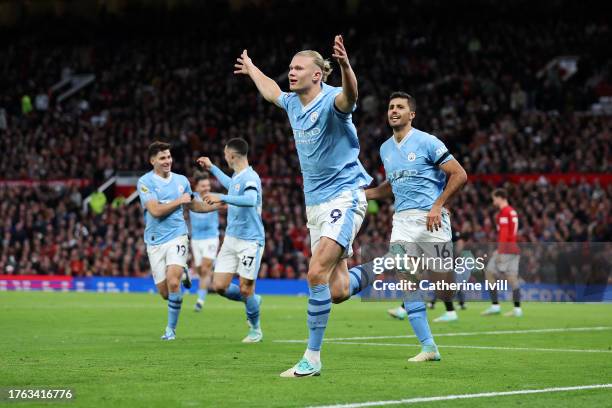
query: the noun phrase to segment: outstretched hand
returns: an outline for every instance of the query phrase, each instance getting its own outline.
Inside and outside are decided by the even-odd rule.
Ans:
[[[334,47],[334,52],[332,55],[337,61],[341,67],[349,67],[349,61],[348,56],[346,50],[344,46],[343,39],[342,35],[336,35],[335,37],[334,44],[333,49]]]
[[[248,55],[246,48],[238,59],[237,57],[237,63],[233,66],[235,67],[234,74],[236,74],[249,75],[249,71],[250,69],[253,65],[253,63],[251,59]]]

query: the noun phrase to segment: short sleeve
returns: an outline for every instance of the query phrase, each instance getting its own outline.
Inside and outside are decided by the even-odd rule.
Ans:
[[[188,179],[185,176],[184,180],[185,184],[185,193],[190,194],[194,193],[193,192],[191,188],[191,185]]]
[[[140,200],[144,208],[147,202],[152,200],[156,200],[158,199],[153,187],[141,179],[138,182],[137,187]]]
[[[453,157],[448,150],[444,143],[437,138],[432,136],[430,140],[427,144],[427,154],[428,158],[434,165],[439,166],[453,159]]]
[[[281,93],[277,99],[276,102],[277,105],[286,111],[290,110],[289,109],[289,102],[290,94],[286,92],[281,92]]]
[[[352,107],[351,111],[347,113],[339,110],[335,104],[335,100],[338,95],[342,92],[342,88],[334,88],[333,92],[330,92],[329,101],[327,102],[330,106],[331,110],[335,116],[345,119],[350,118],[352,114],[357,108],[356,102]]]
[[[254,178],[251,178],[247,181],[246,181],[244,189],[245,192],[249,190],[254,190],[257,192],[259,192],[258,183]]]

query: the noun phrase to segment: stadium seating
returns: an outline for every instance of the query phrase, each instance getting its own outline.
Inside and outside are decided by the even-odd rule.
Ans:
[[[310,253],[297,158],[285,114],[259,98],[253,85],[231,74],[234,59],[245,46],[262,69],[285,84],[286,67],[293,52],[309,46],[331,54],[331,37],[302,25],[272,24],[291,15],[290,5],[272,10],[262,8],[235,12],[230,30],[226,21],[215,21],[212,13],[180,18],[182,28],[177,31],[171,13],[155,32],[135,20],[129,28],[109,16],[81,36],[73,34],[83,28],[70,21],[52,22],[54,36],[45,37],[38,27],[6,34],[10,40],[0,47],[0,147],[4,153],[0,173],[5,180],[86,179],[95,187],[118,171],[149,171],[145,153],[148,143],[159,138],[173,142],[174,171],[193,176],[195,157],[205,153],[221,165],[223,141],[239,136],[247,138],[252,146],[251,162],[264,180],[264,217],[267,238],[261,277],[303,278]],[[394,21],[399,14],[412,12],[404,2],[387,2],[377,9],[362,1],[353,16],[333,23],[341,28],[360,84],[360,101],[354,119],[359,132],[364,165],[378,183],[384,179],[377,149],[390,134],[385,117],[387,96],[399,88],[415,94],[418,103],[415,127],[437,134],[470,174],[525,173],[610,173],[612,166],[610,146],[611,117],[594,115],[589,109],[609,86],[611,64],[607,51],[612,33],[587,11],[571,20],[538,19],[541,12],[535,5],[531,16],[520,15],[521,24],[509,23],[510,19],[479,21],[478,37],[473,34],[474,10],[456,10],[464,18],[427,20],[426,16],[444,5],[434,1],[418,10],[424,18],[411,20],[410,25],[371,26],[371,18]],[[81,201],[92,188],[29,188],[0,186],[3,219],[0,272],[124,276],[147,275],[148,269],[142,238],[143,221],[139,204],[107,209],[100,215],[81,211]],[[512,193],[511,201],[521,215],[521,236],[524,241],[610,241],[610,186],[584,182],[575,184],[514,183],[508,186]],[[494,185],[478,182],[467,186],[452,203],[454,230],[471,232],[474,240],[493,240],[493,212],[488,195]],[[61,105],[50,90],[66,71],[93,73],[97,80]],[[390,229],[390,205],[381,202],[371,213],[358,242],[385,242]],[[565,81],[559,70],[540,71],[553,57],[573,53],[581,55],[577,73]],[[323,25],[333,14],[312,11]],[[274,28],[250,35],[255,26],[267,26]],[[337,72],[330,81],[338,85]]]

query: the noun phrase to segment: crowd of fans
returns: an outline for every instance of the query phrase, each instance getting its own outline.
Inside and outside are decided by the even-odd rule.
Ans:
[[[0,230],[0,270],[12,273],[66,274],[76,276],[145,276],[150,273],[143,238],[144,225],[142,211],[138,202],[113,208],[109,206],[100,214],[83,210],[80,193],[77,188],[46,188],[0,187],[0,209],[4,215]],[[563,183],[551,184],[542,181],[507,185],[510,202],[519,213],[519,241],[541,243],[564,242],[608,242],[612,240],[612,183],[606,187],[584,182],[568,186]],[[282,278],[305,278],[310,252],[310,244],[299,185],[292,181],[277,181],[264,182],[263,218],[266,232],[266,245],[259,277]],[[491,183],[474,182],[467,185],[449,204],[453,229],[470,242],[479,243],[492,243],[496,242],[495,218],[496,210],[491,204],[490,193],[496,186]],[[389,242],[393,210],[393,202],[371,202],[364,225],[355,245],[356,250],[365,245],[385,245]],[[221,214],[220,232],[222,238],[225,225],[224,215]]]
[[[204,12],[175,13],[163,16],[144,12],[125,20],[101,14],[96,24],[85,26],[71,20],[48,23],[44,34],[38,29],[8,32],[0,50],[0,148],[5,154],[0,164],[1,178],[40,180],[76,178],[89,179],[94,187],[119,171],[148,172],[146,146],[159,138],[173,143],[174,171],[193,176],[195,158],[204,153],[222,166],[224,141],[240,136],[250,140],[252,165],[264,179],[264,219],[266,226],[266,246],[260,277],[304,278],[310,253],[297,156],[286,113],[262,100],[250,80],[232,76],[233,61],[245,47],[257,65],[286,88],[286,68],[294,52],[307,48],[317,49],[329,57],[334,33],[342,33],[359,82],[360,98],[354,117],[361,143],[361,161],[378,183],[384,179],[377,148],[391,135],[386,122],[387,97],[393,90],[407,90],[417,98],[417,116],[413,126],[439,136],[470,174],[509,173],[609,173],[612,169],[610,145],[612,117],[592,115],[588,110],[612,81],[609,45],[612,41],[609,23],[596,11],[565,4],[530,5],[528,16],[512,6],[483,2],[476,7],[438,2],[356,2],[354,10],[345,2],[328,2],[294,17],[296,4],[292,2],[228,12],[228,3],[210,3]],[[138,204],[106,209],[101,215],[83,211],[80,203],[89,190],[0,187],[2,234],[0,271],[75,275],[140,276],[150,273],[142,238],[143,221]],[[521,239],[529,242],[610,240],[610,186],[526,183],[510,185],[511,201],[521,216]],[[478,242],[495,241],[493,209],[488,203],[492,184],[470,183],[451,204],[454,230],[465,232]],[[390,203],[371,203],[370,214],[356,244],[388,242],[392,211]],[[61,104],[51,86],[70,73],[95,73],[95,81]],[[578,72],[565,81],[562,70],[541,70],[558,55],[578,55]],[[339,72],[333,72],[330,81],[339,86]],[[569,9],[576,11],[571,19],[560,16]],[[312,20],[327,30],[312,30]],[[399,15],[414,16],[403,23]]]
[[[169,17],[152,32],[136,19],[127,27],[120,21],[102,19],[101,27],[79,27],[68,22],[40,33],[26,33],[0,45],[0,108],[4,109],[5,130],[0,130],[0,146],[8,158],[0,163],[2,178],[50,179],[80,177],[101,181],[119,170],[142,171],[149,169],[144,153],[149,142],[162,137],[175,145],[176,171],[186,172],[199,152],[219,158],[223,141],[235,136],[249,137],[256,155],[251,159],[263,175],[280,176],[300,173],[285,113],[261,99],[248,79],[232,75],[234,59],[247,47],[254,62],[286,88],[286,70],[293,53],[303,48],[315,48],[329,57],[334,33],[343,31],[347,48],[359,81],[360,101],[354,119],[360,134],[363,161],[370,172],[378,165],[377,148],[390,134],[386,121],[387,96],[398,88],[415,94],[417,103],[416,127],[440,136],[470,173],[580,171],[585,172],[610,172],[610,118],[587,115],[591,104],[597,101],[599,88],[611,80],[608,47],[612,38],[607,22],[601,22],[596,13],[575,15],[573,19],[542,19],[533,5],[528,16],[515,9],[499,15],[492,10],[448,10],[449,4],[416,7],[408,2],[361,3],[351,16],[345,10],[332,15],[321,10],[304,11],[304,21],[314,18],[328,30],[313,30],[304,23],[278,24],[293,15],[293,5],[275,5],[273,12],[264,8],[226,14],[215,4],[202,15]],[[95,82],[60,104],[50,89],[67,72],[96,74]],[[578,72],[566,81],[558,69],[539,71],[558,55],[579,55]],[[371,24],[371,20],[390,21],[411,12],[420,14],[408,24]],[[451,25],[445,16],[428,19],[437,9],[455,13]],[[339,72],[333,72],[329,82],[339,85]],[[341,5],[329,1],[330,13]],[[149,23],[155,18],[139,17]],[[481,14],[491,14],[484,22]]]

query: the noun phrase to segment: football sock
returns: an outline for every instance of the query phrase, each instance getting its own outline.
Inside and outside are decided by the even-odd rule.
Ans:
[[[308,313],[307,321],[309,329],[308,349],[314,351],[320,351],[325,330],[331,309],[331,296],[329,286],[328,284],[321,284],[319,285],[310,286],[310,294],[308,302],[307,315]]]
[[[463,291],[459,291],[458,290],[457,295],[459,301],[459,305],[463,307],[465,303],[465,292]]]
[[[244,301],[244,299],[240,292],[240,290],[239,286],[233,283],[229,283],[231,284],[223,291],[222,296],[223,296],[231,300],[238,301]]]
[[[410,302],[406,301],[404,307],[408,314],[408,318],[414,332],[422,346],[436,346],[427,320],[425,303],[421,301]]]
[[[454,307],[454,305],[452,301],[446,301],[444,302],[447,312],[451,312],[455,310]]]
[[[514,289],[512,293],[513,294],[513,298],[514,306],[518,308],[519,306],[520,308],[520,302],[521,298],[520,289]]]
[[[259,328],[259,315],[260,311],[259,307],[259,303],[257,302],[255,294],[253,294],[247,298],[246,297],[245,306],[247,319],[255,330]]]
[[[367,287],[372,283],[374,279],[373,266],[373,262],[369,262],[369,263],[353,267],[354,268],[349,269],[350,287],[350,292],[351,296],[355,295]]]
[[[168,328],[175,330],[177,325],[180,312],[182,304],[182,296],[181,292],[173,292],[169,293],[168,300]]]
[[[490,295],[492,304],[494,304],[494,305],[499,303],[498,300],[498,293],[496,289],[492,289],[491,291],[490,289]]]
[[[198,297],[198,302],[203,303],[205,302],[205,300],[208,290],[206,289],[198,289],[198,293],[197,291]]]

